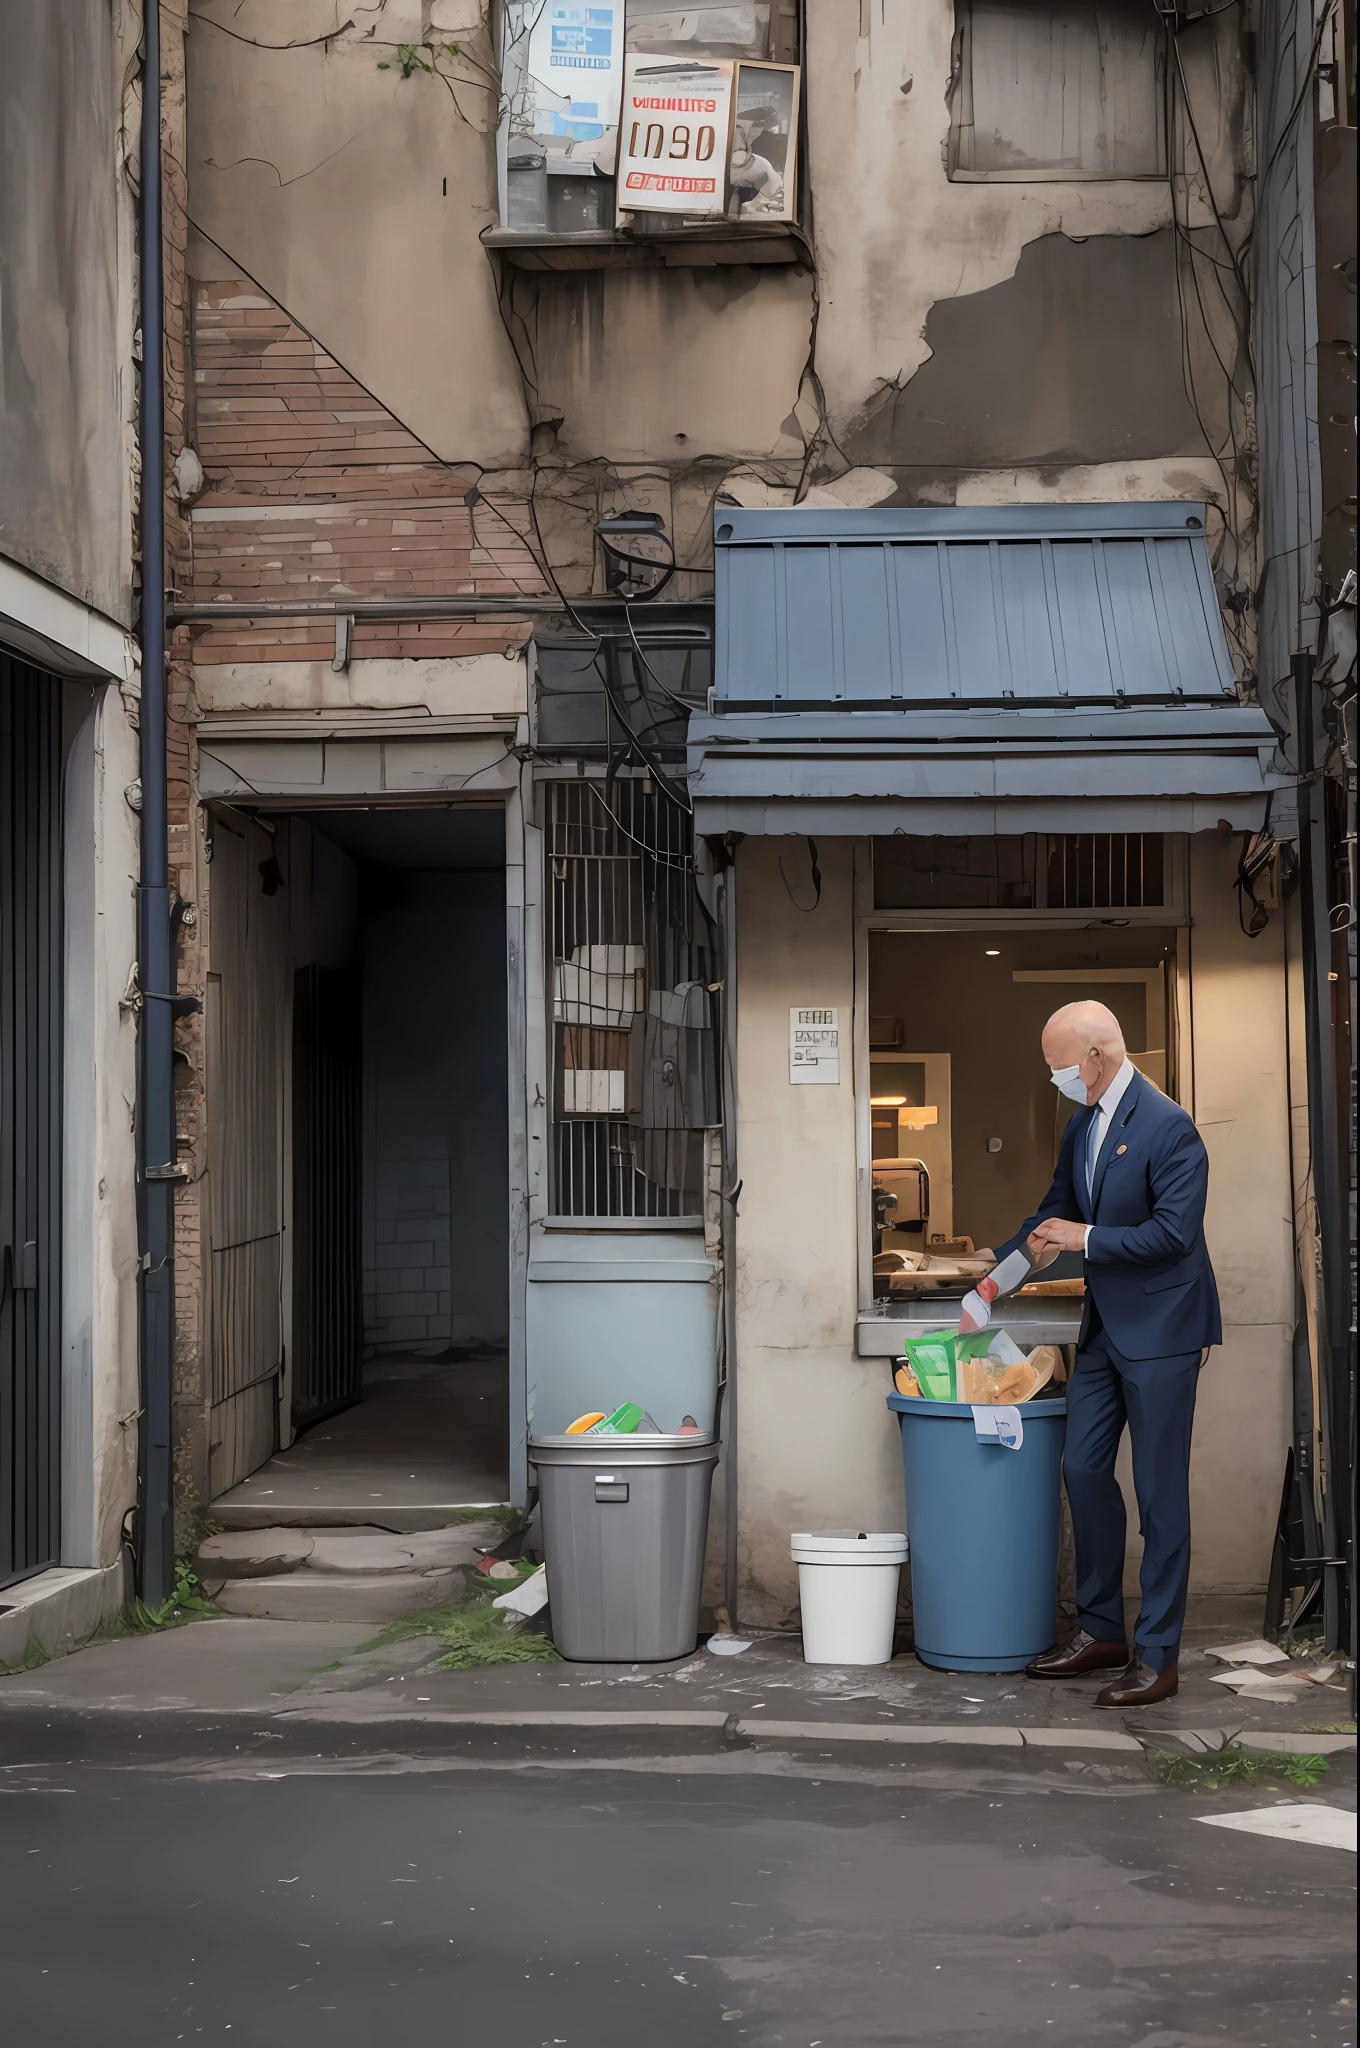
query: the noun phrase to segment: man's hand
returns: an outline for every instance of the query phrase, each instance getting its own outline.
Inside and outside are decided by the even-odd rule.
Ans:
[[[1036,1271],[1048,1265],[1063,1251],[1084,1251],[1087,1225],[1052,1217],[1039,1224],[1027,1241],[1028,1249],[1034,1257]]]

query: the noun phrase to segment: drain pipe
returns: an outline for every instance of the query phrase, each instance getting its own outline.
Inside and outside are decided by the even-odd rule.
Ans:
[[[144,17],[139,199],[141,370],[139,414],[141,609],[141,691],[139,716],[140,854],[137,917],[139,1008],[136,1134],[140,1254],[139,1347],[141,1410],[136,1547],[139,1597],[150,1607],[165,1601],[173,1585],[174,1541],[171,1445],[173,1309],[172,1240],[175,1137],[166,740],[164,493],[164,342],[160,36],[160,0],[145,0]]]
[[[735,850],[729,843],[727,863],[722,871],[720,907],[722,938],[722,1101],[723,1135],[722,1239],[723,1259],[722,1317],[725,1377],[722,1406],[723,1428],[725,1543],[724,1571],[725,1599],[732,1628],[738,1628],[739,1588],[739,1450],[736,1324],[736,1241],[739,1197],[737,1099],[737,923]]]

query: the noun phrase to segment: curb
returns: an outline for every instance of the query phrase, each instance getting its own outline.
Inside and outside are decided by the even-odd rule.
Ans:
[[[1230,1744],[1271,1754],[1339,1756],[1356,1752],[1355,1735],[1241,1729],[1232,1727],[1150,1728],[1137,1736],[1121,1728],[914,1723],[865,1723],[763,1719],[716,1709],[673,1710],[657,1709],[576,1710],[564,1708],[450,1710],[430,1703],[428,1712],[416,1712],[414,1702],[403,1702],[399,1710],[372,1712],[355,1694],[338,1694],[325,1704],[213,1707],[166,1701],[140,1705],[123,1698],[97,1703],[0,1696],[0,1722],[40,1717],[47,1723],[77,1721],[87,1726],[141,1720],[160,1729],[191,1722],[198,1728],[264,1721],[298,1735],[313,1729],[389,1731],[418,1727],[426,1737],[444,1729],[454,1736],[540,1731],[579,1735],[700,1733],[720,1737],[726,1744],[760,1742],[830,1743],[914,1750],[952,1748],[1011,1753],[1165,1754],[1170,1745],[1203,1756]]]

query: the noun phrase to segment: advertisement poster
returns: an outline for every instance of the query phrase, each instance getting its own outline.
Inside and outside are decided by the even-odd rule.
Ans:
[[[721,216],[727,211],[727,169],[734,96],[734,65],[730,60],[684,61],[630,55],[626,57],[618,152],[617,195],[619,211],[671,212],[694,217]]]
[[[529,38],[527,73],[517,112],[516,130],[545,140],[594,141],[602,138],[616,125],[622,80],[624,0],[606,0],[599,5],[566,4],[566,0],[546,0],[535,20]]]

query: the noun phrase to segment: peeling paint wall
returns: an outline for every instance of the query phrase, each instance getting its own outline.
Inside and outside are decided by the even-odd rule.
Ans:
[[[394,55],[398,43],[421,39],[432,10],[393,4],[339,11],[325,0],[281,10],[267,0],[207,0],[195,9],[189,32],[190,215],[194,226],[222,249],[443,460],[502,466],[523,451],[527,427],[524,399],[497,306],[495,276],[477,237],[495,215],[494,138],[496,94],[486,30],[472,20],[467,83],[449,87],[423,73],[405,79]]]
[[[0,412],[5,428],[0,466],[0,551],[117,622],[129,622],[132,601],[130,425],[133,416],[131,259],[126,237],[130,192],[122,185],[119,9],[112,0],[5,0],[0,69]]]
[[[740,264],[528,272],[482,246],[481,231],[495,222],[495,112],[490,31],[474,0],[456,7],[397,0],[345,13],[318,1],[291,14],[288,50],[264,0],[206,0],[190,29],[191,212],[195,224],[441,461],[484,465],[520,504],[532,493],[544,550],[568,590],[589,590],[597,572],[590,529],[611,498],[664,511],[692,568],[709,564],[707,526],[716,490],[778,502],[868,468],[885,480],[870,502],[945,502],[966,495],[1062,494],[1067,473],[1099,471],[1110,495],[1209,495],[1224,508],[1213,535],[1224,586],[1253,589],[1253,448],[1245,345],[1231,268],[1249,230],[1247,79],[1231,9],[1178,37],[1166,177],[958,183],[947,172],[956,23],[952,0],[892,9],[828,0],[809,10],[806,53],[810,238],[815,265]],[[393,54],[401,36],[438,43],[456,13],[459,82],[399,69]]]

